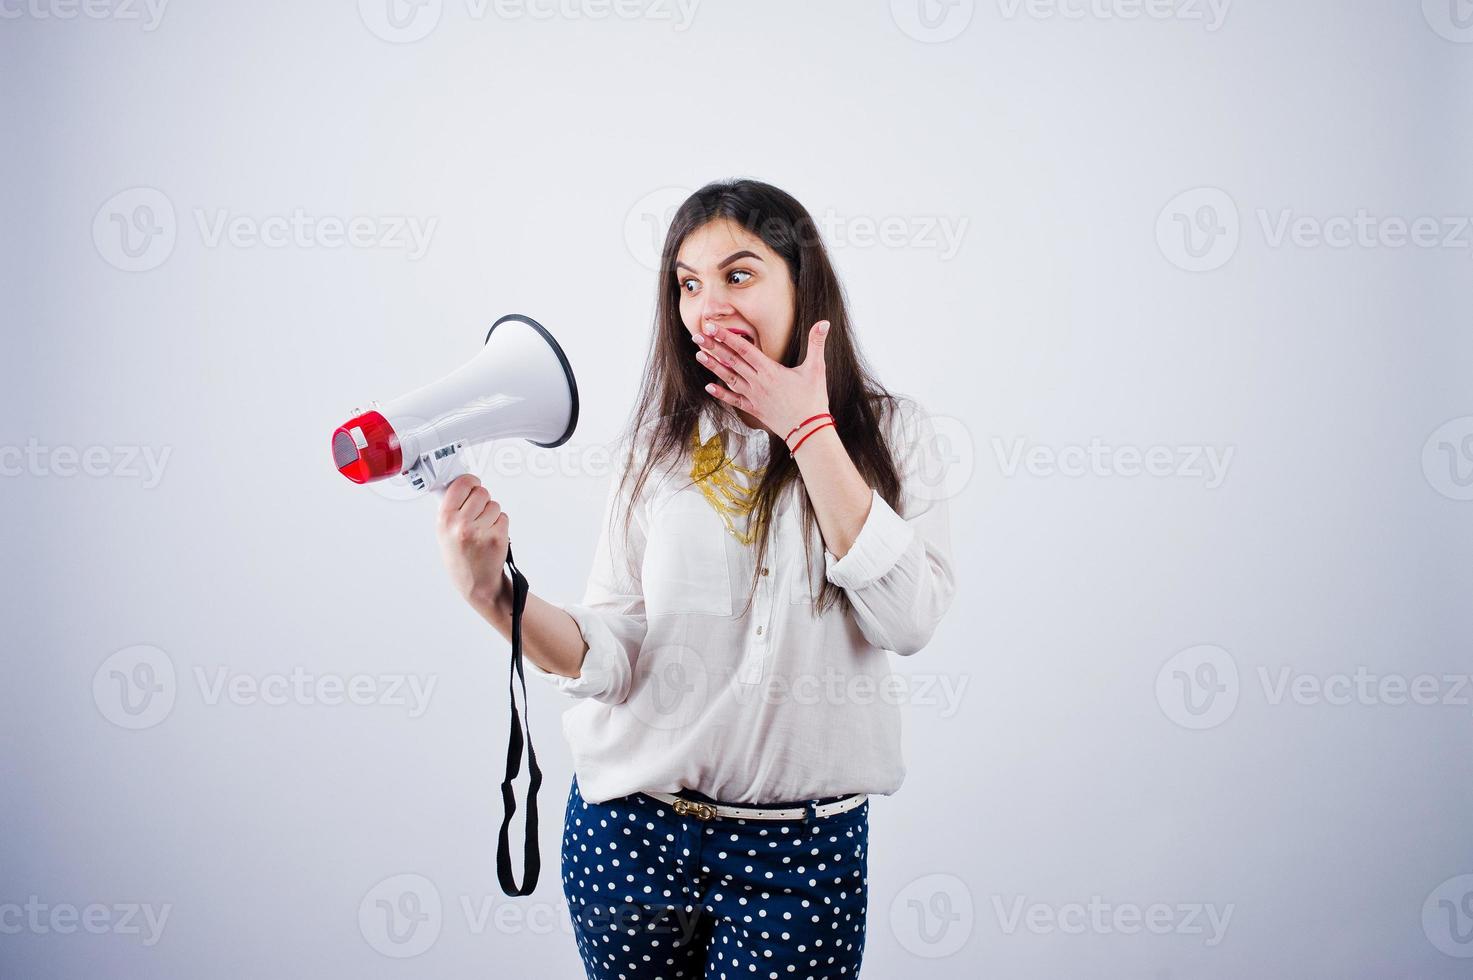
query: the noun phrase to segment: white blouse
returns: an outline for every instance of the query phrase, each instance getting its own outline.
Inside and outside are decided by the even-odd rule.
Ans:
[[[738,542],[691,479],[688,450],[678,465],[652,471],[632,513],[626,550],[624,528],[608,529],[618,488],[621,471],[612,477],[587,590],[581,603],[554,603],[574,617],[588,646],[578,678],[549,674],[527,660],[526,668],[580,701],[561,718],[583,797],[599,803],[635,792],[693,789],[719,801],[751,804],[785,802],[852,793],[892,794],[903,782],[900,703],[906,698],[903,679],[892,674],[888,652],[910,656],[925,647],[955,591],[946,499],[929,484],[941,466],[929,421],[913,399],[899,395],[899,407],[885,421],[903,482],[897,510],[872,491],[871,507],[853,547],[839,560],[824,548],[817,526],[812,529],[813,575],[805,567],[800,512],[791,486],[774,512],[774,533],[750,608],[746,608],[757,547]],[[722,431],[728,457],[753,470],[767,461],[767,432],[747,427],[732,409],[714,400],[698,420],[701,442]],[[822,575],[845,591],[854,610],[834,604],[821,615],[812,614]]]

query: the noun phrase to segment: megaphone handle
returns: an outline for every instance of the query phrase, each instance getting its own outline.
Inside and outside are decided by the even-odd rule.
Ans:
[[[436,488],[442,491],[458,477],[469,472],[465,465],[463,457],[463,446],[456,444],[451,452],[434,462],[434,481]]]
[[[509,542],[505,562],[512,574],[513,600],[510,682],[510,727],[505,778],[501,785],[504,813],[497,848],[497,873],[503,891],[510,896],[527,896],[535,889],[540,870],[538,835],[537,795],[542,779],[531,737],[529,709],[523,664],[521,634],[522,617],[528,594],[528,582],[516,566]],[[516,808],[513,780],[520,773],[523,739],[524,716],[529,778],[524,832],[523,883],[518,886],[513,875],[510,851],[510,823]],[[517,681],[521,683],[523,710],[518,712],[516,689]]]

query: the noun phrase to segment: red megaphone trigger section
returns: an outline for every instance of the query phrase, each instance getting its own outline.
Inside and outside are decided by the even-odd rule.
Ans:
[[[335,464],[342,474],[355,483],[361,484],[395,475],[402,471],[402,455],[398,436],[385,418],[376,411],[370,411],[350,419],[336,430],[332,438],[332,449]]]

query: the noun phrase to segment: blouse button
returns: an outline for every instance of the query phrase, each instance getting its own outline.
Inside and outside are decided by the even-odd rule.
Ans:
[[[764,577],[769,574],[769,568],[765,566],[761,568],[761,573]]]
[[[765,628],[761,625],[759,625],[756,631],[758,635],[762,635]]]

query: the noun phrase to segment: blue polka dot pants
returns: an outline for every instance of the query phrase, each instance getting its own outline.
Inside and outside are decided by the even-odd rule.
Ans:
[[[561,855],[562,878],[580,952],[589,980],[668,980],[761,978],[767,980],[858,977],[866,931],[868,801],[844,813],[806,820],[696,819],[641,793],[597,804],[584,801],[574,778],[567,805]]]

